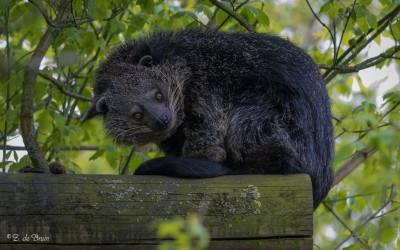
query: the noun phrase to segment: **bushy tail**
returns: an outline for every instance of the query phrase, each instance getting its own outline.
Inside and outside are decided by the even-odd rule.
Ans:
[[[176,177],[193,178],[200,178],[215,177],[229,174],[229,169],[225,166],[219,164],[205,159],[186,158],[170,157],[163,157],[150,160],[140,165],[138,169],[133,173],[136,175],[159,175]]]

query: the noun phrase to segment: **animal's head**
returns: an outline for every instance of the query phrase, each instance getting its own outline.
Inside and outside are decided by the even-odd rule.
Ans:
[[[94,89],[94,100],[87,111],[84,121],[88,120],[96,116],[102,116],[104,125],[106,132],[112,136],[117,143],[127,145],[140,145],[152,142],[158,142],[167,138],[172,134],[182,121],[183,117],[183,99],[182,90],[185,79],[185,75],[180,70],[173,67],[166,63],[156,65],[152,65],[152,56],[146,55],[140,58],[139,63],[130,63],[119,60],[114,60],[112,56],[101,65],[98,71]]]

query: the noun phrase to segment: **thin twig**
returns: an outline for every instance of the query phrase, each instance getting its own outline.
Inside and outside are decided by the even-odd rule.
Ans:
[[[92,100],[92,99],[87,97],[76,94],[68,91],[64,89],[62,85],[59,81],[52,77],[41,71],[40,72],[39,70],[38,75],[54,84],[59,90],[59,91],[68,96],[84,101],[91,102]]]
[[[7,80],[6,101],[6,112],[8,112],[10,107],[10,89],[11,69],[10,56],[9,35],[9,31],[8,26],[9,22],[9,7],[5,12],[5,22],[4,27],[5,25],[6,40],[7,60]],[[8,127],[8,123],[6,118],[5,121],[4,128],[3,155],[3,161],[5,161],[7,141]],[[2,171],[4,172],[5,170],[3,167]]]
[[[227,13],[227,14],[231,16],[235,19],[244,27],[250,32],[255,32],[254,28],[242,17],[235,12],[230,9],[219,1],[217,0],[210,0],[211,4],[212,3],[220,9]]]
[[[378,28],[374,34],[365,41],[365,38],[369,35],[376,29],[370,28],[367,33],[365,33],[358,38],[356,42],[340,55],[336,62],[337,65],[345,59],[349,53],[350,53],[358,46],[362,43],[363,45],[358,48],[353,54],[342,63],[339,65],[344,66],[356,56],[370,43],[379,35],[385,30],[390,23],[390,21],[396,17],[400,11],[400,4],[385,16],[378,21]],[[339,73],[333,68],[327,70],[323,75],[326,85]]]
[[[349,226],[339,217],[331,207],[327,205],[325,201],[324,200],[323,204],[331,213],[342,226],[343,226],[352,234],[353,232]],[[368,248],[368,245],[360,239],[359,238],[355,238],[365,247]]]
[[[233,8],[234,13],[235,12],[239,11],[241,7],[248,3],[251,0],[247,0],[245,1],[240,4],[235,8]],[[229,14],[229,16],[225,18],[223,22],[217,27],[217,30],[220,30],[225,23],[229,20],[231,16]]]
[[[128,156],[125,164],[121,172],[121,175],[125,175],[128,169],[130,161],[135,151],[135,148],[132,148],[132,150],[130,152],[129,156]]]
[[[380,122],[387,116],[395,110],[396,110],[397,106],[398,108],[400,104],[400,101],[397,101],[399,102],[395,102],[397,103],[390,109],[380,118],[378,122]],[[368,133],[370,131],[366,131],[368,132],[365,132],[358,137],[357,140],[358,141],[365,137]]]
[[[47,12],[44,7],[40,4],[33,0],[27,0],[35,6],[42,15],[43,16],[45,20],[48,25],[55,28],[56,26],[48,15]]]
[[[394,54],[400,51],[400,46],[395,46],[392,52],[388,54],[388,53],[384,52],[374,57],[367,59],[364,61],[354,66],[336,65],[328,65],[320,64],[318,68],[330,70],[335,70],[335,72],[340,73],[348,73],[357,72],[364,69],[374,66],[380,63],[384,60],[390,58],[392,58]],[[388,51],[391,49],[387,50]]]
[[[321,25],[327,29],[331,37],[334,47],[333,51],[334,53],[334,58],[336,58],[337,51],[336,48],[336,38],[332,32],[327,25],[323,22],[322,21],[314,11],[308,0],[306,0],[306,2],[309,8],[314,16]],[[335,62],[334,60],[334,64],[336,64]]]
[[[389,196],[389,199],[385,201],[377,211],[366,219],[362,224],[355,228],[351,234],[344,240],[339,244],[338,245],[335,249],[339,249],[342,245],[350,239],[354,237],[355,237],[356,233],[359,231],[372,220],[379,218],[378,216],[381,211],[388,205],[392,202],[392,191]]]
[[[348,24],[355,7],[357,0],[354,0],[353,5],[352,3],[352,8],[349,13],[347,17],[347,19],[341,35],[341,37],[338,45],[337,50],[336,56],[334,60],[334,65],[337,65],[337,56],[339,52],[344,35],[345,31],[346,31],[347,27]]]

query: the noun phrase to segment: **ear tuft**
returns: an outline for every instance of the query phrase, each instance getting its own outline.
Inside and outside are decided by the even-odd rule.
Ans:
[[[138,66],[151,66],[152,62],[152,60],[153,60],[151,55],[147,55],[143,56],[140,60],[139,59]]]

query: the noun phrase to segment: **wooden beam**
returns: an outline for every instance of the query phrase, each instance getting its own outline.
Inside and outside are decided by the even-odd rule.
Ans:
[[[11,246],[15,249],[25,249],[30,245],[38,245],[31,236],[35,234],[47,240],[39,243],[52,249],[60,249],[66,246],[83,247],[90,249],[89,246],[102,248],[123,244],[142,249],[157,245],[154,222],[194,213],[204,214],[204,224],[211,234],[210,249],[236,249],[240,246],[250,249],[281,248],[287,249],[298,248],[312,248],[313,211],[311,182],[308,175],[262,175],[228,176],[205,179],[184,179],[156,176],[81,175],[26,174],[0,174],[0,247]],[[19,241],[13,242],[12,235],[19,236]],[[23,236],[28,236],[29,241],[22,242]]]

